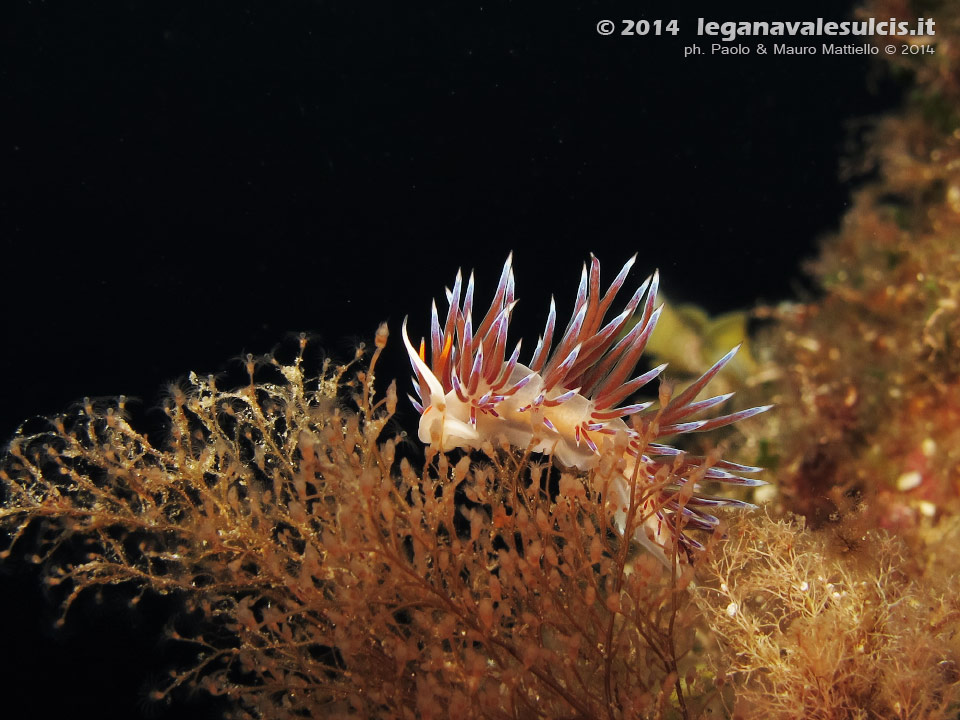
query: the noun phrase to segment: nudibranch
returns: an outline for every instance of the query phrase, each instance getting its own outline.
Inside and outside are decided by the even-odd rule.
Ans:
[[[511,255],[506,259],[491,306],[478,325],[473,322],[474,278],[472,272],[464,289],[459,270],[451,290],[446,290],[448,309],[442,326],[435,301],[431,313],[429,365],[423,339],[417,351],[410,342],[404,319],[402,335],[415,375],[413,382],[419,399],[409,398],[421,416],[418,433],[420,440],[442,451],[477,448],[488,440],[551,455],[560,465],[581,470],[594,469],[604,451],[618,440],[625,449],[618,494],[617,522],[623,527],[631,479],[652,484],[659,468],[669,467],[681,483],[694,474],[706,480],[745,486],[762,485],[761,480],[745,477],[762,469],[726,461],[708,462],[655,440],[722,427],[769,410],[769,404],[707,419],[690,420],[692,416],[724,404],[732,394],[696,399],[712,378],[735,356],[736,346],[662,408],[654,408],[654,401],[621,404],[665,371],[666,363],[631,378],[663,308],[655,307],[659,278],[656,272],[641,284],[620,313],[604,324],[604,319],[637,258],[628,260],[605,293],[600,293],[600,264],[595,256],[583,267],[571,320],[554,348],[557,309],[552,298],[545,328],[528,365],[519,363],[520,341],[507,356],[507,332],[516,301]],[[702,494],[698,487],[675,486],[661,490],[635,537],[660,555],[670,539],[666,529],[678,523],[663,521],[681,512],[684,529],[712,530],[719,521],[709,512],[715,507],[746,507],[749,503]],[[676,538],[688,549],[703,547],[684,531]],[[642,434],[637,428],[659,411],[656,427]]]

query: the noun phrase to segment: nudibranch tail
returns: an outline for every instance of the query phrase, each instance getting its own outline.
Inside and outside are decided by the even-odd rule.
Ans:
[[[628,479],[639,462],[642,482],[653,485],[658,469],[665,467],[683,484],[691,477],[749,487],[764,483],[744,476],[760,472],[761,468],[691,456],[657,441],[666,437],[721,428],[771,409],[769,404],[707,419],[689,419],[728,401],[732,393],[696,401],[702,390],[737,353],[737,346],[660,409],[651,402],[623,403],[666,370],[665,363],[634,377],[634,371],[660,318],[662,306],[657,306],[658,272],[645,279],[614,318],[604,321],[637,258],[629,258],[605,292],[601,293],[600,264],[594,255],[583,267],[571,318],[554,346],[557,316],[555,302],[551,299],[547,320],[528,365],[519,362],[520,342],[508,353],[508,328],[516,302],[511,252],[504,264],[490,307],[476,326],[473,317],[475,282],[472,272],[464,288],[462,272],[457,272],[452,288],[445,291],[448,307],[442,326],[435,301],[431,306],[429,363],[424,340],[415,350],[403,322],[402,336],[414,371],[413,385],[419,399],[410,398],[421,417],[419,439],[442,450],[479,447],[483,442],[496,440],[550,454],[564,466],[590,470],[618,436],[626,435],[627,468],[619,492],[624,503],[629,502]],[[711,530],[719,521],[708,511],[719,506],[747,507],[745,502],[709,496],[679,486],[660,490],[651,521],[647,522],[656,543],[663,545],[662,528],[679,515],[685,528]],[[701,547],[697,541],[682,532],[678,537],[687,548]]]

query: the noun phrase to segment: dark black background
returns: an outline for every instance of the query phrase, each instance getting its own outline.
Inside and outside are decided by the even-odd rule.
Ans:
[[[399,323],[408,313],[416,336],[427,328],[429,305],[460,267],[477,269],[479,299],[488,298],[507,252],[515,250],[518,335],[538,330],[553,291],[564,323],[583,261],[594,251],[611,277],[627,257],[639,251],[637,279],[659,266],[666,296],[724,311],[794,297],[804,282],[798,264],[814,252],[816,239],[837,226],[854,186],[839,180],[840,159],[856,145],[863,119],[896,105],[898,92],[875,62],[862,57],[713,57],[683,58],[682,48],[695,41],[695,19],[843,20],[852,12],[845,2],[791,2],[775,9],[728,3],[723,10],[642,2],[491,2],[414,4],[385,2],[26,2],[14,0],[0,8],[0,210],[3,408],[0,429],[6,438],[26,416],[52,413],[83,396],[130,394],[148,424],[162,385],[190,371],[225,370],[240,352],[265,353],[292,331],[315,331],[328,352],[345,357],[385,319],[395,332],[380,377],[408,376],[399,341]],[[147,688],[186,653],[156,639],[171,601],[148,601],[144,611],[128,611],[112,592],[103,606],[81,599],[64,631],[51,629],[56,613],[28,566],[13,560],[0,573],[4,703],[22,700],[34,718],[89,711],[99,718],[215,716],[206,702],[158,708],[145,702]],[[594,29],[600,18],[679,18],[680,36],[600,37]]]

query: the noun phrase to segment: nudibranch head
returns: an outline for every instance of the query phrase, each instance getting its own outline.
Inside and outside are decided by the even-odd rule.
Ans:
[[[443,451],[476,448],[491,440],[550,454],[562,465],[585,470],[594,467],[605,448],[612,445],[617,436],[626,434],[631,466],[641,459],[651,482],[658,465],[675,465],[679,451],[667,445],[640,441],[639,433],[625,423],[627,417],[646,413],[653,402],[623,403],[664,371],[665,364],[631,378],[663,309],[655,305],[659,279],[656,271],[642,283],[616,317],[604,322],[637,257],[628,260],[605,292],[601,293],[599,261],[594,257],[583,267],[572,316],[555,346],[556,308],[552,299],[546,323],[528,365],[519,363],[520,341],[508,355],[507,334],[516,299],[511,255],[506,260],[491,305],[478,324],[473,321],[474,279],[472,272],[464,289],[460,271],[446,294],[448,309],[442,325],[435,301],[432,306],[429,363],[425,340],[415,349],[409,339],[404,319],[402,335],[415,375],[413,382],[419,399],[409,398],[420,414],[419,439]],[[705,420],[688,421],[690,416],[726,402],[730,394],[696,401],[696,396],[736,353],[736,347],[664,407],[659,409],[657,438],[721,427],[768,410],[767,405]],[[658,513],[683,512],[687,528],[711,529],[718,521],[704,509],[721,505],[747,505],[738,501],[694,495],[682,505],[668,498]],[[703,472],[707,479],[749,486],[763,482],[741,476],[761,469],[720,461]],[[683,457],[686,469],[698,467],[705,459]],[[685,544],[695,547],[699,544],[684,535]]]

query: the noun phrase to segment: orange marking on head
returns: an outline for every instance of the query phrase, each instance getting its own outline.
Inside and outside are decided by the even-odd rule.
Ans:
[[[422,338],[420,343],[419,350],[419,356],[421,360],[425,362],[425,343],[423,339]]]

